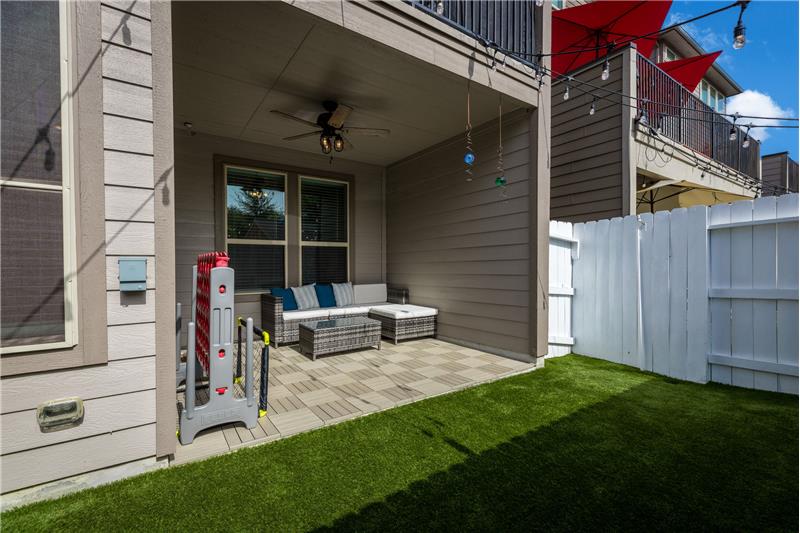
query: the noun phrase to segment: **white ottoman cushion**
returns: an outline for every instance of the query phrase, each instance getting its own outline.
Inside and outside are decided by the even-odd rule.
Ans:
[[[396,319],[415,318],[434,316],[438,314],[438,310],[434,308],[405,304],[387,304],[370,308],[370,312],[383,316]]]

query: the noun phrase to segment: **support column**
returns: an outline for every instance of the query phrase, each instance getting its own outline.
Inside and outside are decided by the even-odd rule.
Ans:
[[[175,261],[175,214],[173,97],[171,21],[171,4],[167,2],[151,2],[151,14],[154,124],[153,122],[154,168],[155,260],[155,274],[157,282],[155,295],[156,345],[156,456],[161,457],[174,454],[176,445],[175,430],[175,329],[176,294],[175,289],[176,266]]]
[[[622,129],[622,195],[621,216],[635,215],[637,210],[636,192],[637,188],[637,175],[636,162],[634,157],[635,127],[634,120],[638,111],[629,105],[621,105]],[[629,48],[625,49],[621,57],[622,61],[622,92],[627,95],[637,95],[637,50],[634,42]],[[623,103],[634,104],[634,100],[623,99],[628,101]],[[652,121],[657,117],[648,117]]]
[[[530,226],[530,264],[529,281],[530,339],[530,355],[537,359],[546,355],[548,350],[549,244],[550,188],[550,164],[551,88],[552,80],[546,76],[540,90],[538,105],[530,115],[530,202],[529,206]],[[546,54],[550,52],[551,34],[551,2],[544,2],[543,6],[535,9],[536,48],[539,53]],[[548,72],[551,64],[550,58],[546,56],[541,59],[543,65]]]

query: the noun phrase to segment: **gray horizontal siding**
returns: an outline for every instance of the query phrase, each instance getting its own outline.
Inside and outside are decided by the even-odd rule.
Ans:
[[[622,152],[622,107],[619,101],[600,99],[595,100],[595,115],[589,116],[592,96],[581,92],[588,87],[573,82],[568,101],[563,99],[565,87],[561,81],[553,85],[552,98],[551,181],[551,218],[576,222],[614,217],[622,215],[623,195],[622,173],[623,169]],[[613,91],[622,91],[622,59],[618,56],[611,59],[610,78],[604,82],[600,80],[601,64],[574,75],[576,79]],[[592,88],[593,93],[606,94]]]
[[[503,125],[505,175],[508,181],[504,199],[494,183],[497,172],[496,150],[498,135],[496,122],[477,128],[473,134],[473,146],[478,158],[473,170],[473,181],[467,183],[463,165],[464,139],[459,136],[387,168],[387,272],[389,283],[409,288],[411,303],[439,308],[438,333],[443,336],[523,354],[529,353],[529,306],[530,234],[529,230],[530,156],[529,116],[521,111],[506,116]]]

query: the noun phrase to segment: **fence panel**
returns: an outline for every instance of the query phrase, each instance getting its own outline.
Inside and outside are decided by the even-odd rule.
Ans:
[[[574,225],[573,234],[581,252],[572,264],[574,289],[572,330],[577,353],[623,363],[679,379],[701,382],[711,381],[745,387],[797,394],[798,385],[798,195],[787,195],[721,205],[693,207]]]
[[[574,341],[572,332],[573,312],[572,300],[574,295],[572,261],[577,252],[577,244],[573,236],[573,225],[568,222],[550,221],[549,267],[549,346],[548,353],[549,357],[565,355],[571,353]]]

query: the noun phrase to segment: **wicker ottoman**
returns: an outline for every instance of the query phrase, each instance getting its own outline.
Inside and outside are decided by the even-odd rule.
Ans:
[[[304,322],[299,324],[299,346],[301,353],[310,354],[313,360],[319,355],[371,347],[376,347],[380,350],[381,334],[380,322],[364,317],[354,317]]]
[[[396,345],[401,340],[423,337],[436,336],[436,318],[439,310],[433,308],[404,304],[391,304],[389,305],[373,307],[370,311],[368,317],[380,321],[382,336],[392,339]]]

